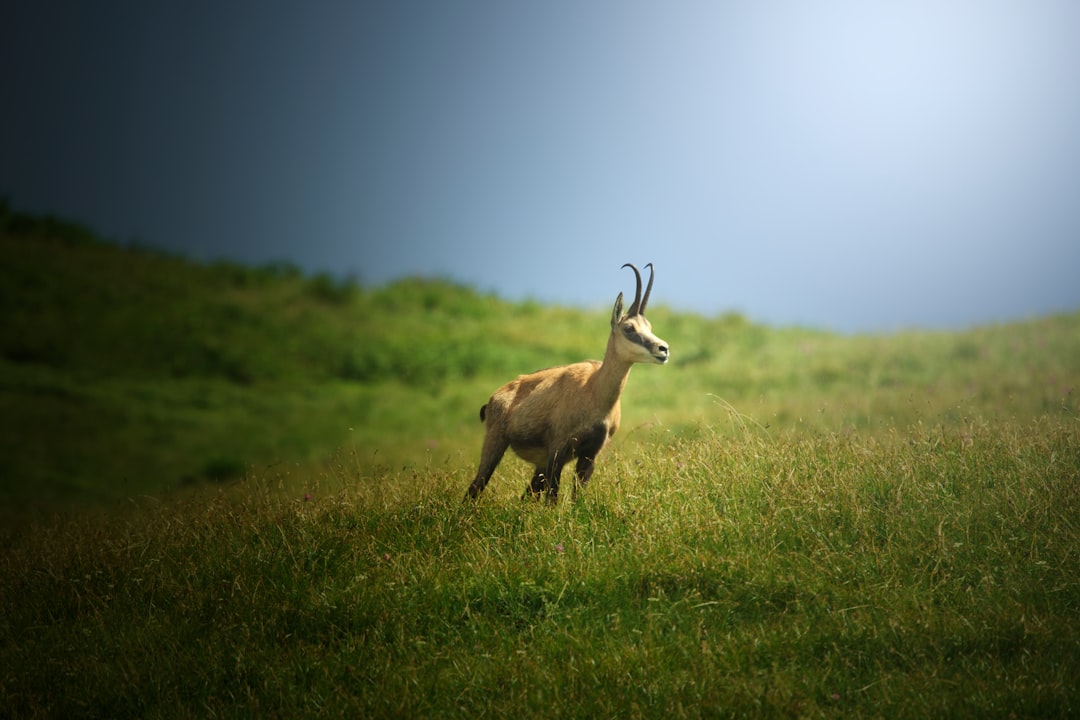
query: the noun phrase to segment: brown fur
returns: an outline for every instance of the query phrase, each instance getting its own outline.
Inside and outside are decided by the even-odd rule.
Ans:
[[[545,491],[550,502],[557,500],[561,469],[572,458],[577,458],[576,473],[579,484],[584,487],[592,473],[596,457],[618,428],[620,420],[620,399],[633,362],[667,362],[669,352],[667,344],[653,334],[644,313],[648,290],[642,303],[640,278],[638,274],[637,296],[629,314],[622,314],[622,293],[618,296],[612,313],[611,330],[603,362],[589,360],[522,375],[498,389],[480,410],[480,417],[487,425],[478,472],[468,491],[467,498],[476,498],[483,490],[508,447],[535,467],[533,478],[526,490],[526,495],[538,496]]]

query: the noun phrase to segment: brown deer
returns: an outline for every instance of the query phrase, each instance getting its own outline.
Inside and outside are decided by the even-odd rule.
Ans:
[[[611,318],[611,329],[603,362],[590,360],[547,369],[521,376],[498,389],[480,410],[480,419],[487,424],[478,471],[468,490],[466,499],[475,499],[484,489],[508,447],[520,457],[536,467],[524,496],[538,498],[545,492],[550,503],[557,502],[562,467],[572,458],[577,458],[576,474],[579,485],[584,488],[593,471],[596,458],[608,440],[617,431],[620,420],[620,399],[633,363],[642,362],[664,364],[670,359],[668,343],[653,334],[645,313],[654,280],[654,269],[649,262],[650,277],[643,297],[641,276],[636,266],[627,263],[636,275],[636,292],[634,302],[624,315],[622,292],[616,299]]]

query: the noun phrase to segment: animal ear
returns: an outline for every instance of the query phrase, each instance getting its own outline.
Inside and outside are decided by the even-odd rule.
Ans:
[[[615,302],[611,319],[611,325],[614,329],[618,324],[622,317],[623,305],[623,294],[620,292]]]

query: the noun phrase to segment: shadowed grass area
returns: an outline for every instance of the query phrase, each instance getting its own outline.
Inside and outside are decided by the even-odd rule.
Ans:
[[[245,490],[206,502],[140,506],[109,525],[88,521],[57,528],[6,553],[0,590],[7,675],[0,693],[13,712],[153,717],[236,713],[466,717],[486,713],[553,717],[769,715],[1068,716],[1079,700],[1073,679],[1080,668],[1079,438],[1072,424],[1044,421],[944,433],[911,427],[882,440],[856,434],[810,438],[757,432],[676,442],[664,454],[616,454],[580,502],[553,508],[511,500],[504,491],[474,507],[457,501],[467,473],[459,470],[366,475],[363,468],[342,469],[356,480],[337,492],[313,487],[308,499],[280,497],[269,480],[250,479]]]

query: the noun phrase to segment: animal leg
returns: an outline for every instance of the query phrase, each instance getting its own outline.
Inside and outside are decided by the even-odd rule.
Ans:
[[[533,476],[530,482],[526,487],[522,497],[526,499],[538,500],[540,496],[547,488],[547,482],[545,477],[543,468],[540,466],[536,466]]]
[[[475,500],[487,484],[509,445],[509,442],[504,437],[489,430],[483,444],[480,464],[476,476],[467,490],[466,500]]]
[[[573,487],[571,499],[576,500],[579,489],[583,491],[593,472],[595,464],[594,457],[582,456],[578,458],[575,469],[577,478],[577,482]]]
[[[593,472],[596,458],[605,445],[609,436],[609,425],[600,422],[581,436],[578,444],[576,469],[577,482],[573,487],[572,498],[576,499],[578,489],[584,490]]]
[[[562,468],[566,461],[564,454],[557,453],[549,459],[545,476],[547,488],[547,500],[549,504],[555,504],[557,499]]]

